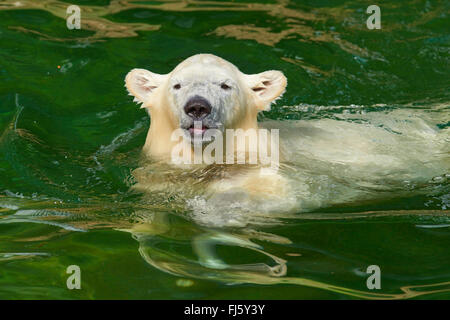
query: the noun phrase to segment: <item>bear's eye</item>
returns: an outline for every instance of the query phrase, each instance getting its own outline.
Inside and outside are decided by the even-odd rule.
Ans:
[[[172,87],[177,90],[181,88],[181,85],[180,84],[176,84]]]
[[[232,88],[224,83],[222,83],[221,86],[222,89],[227,90],[231,89]]]

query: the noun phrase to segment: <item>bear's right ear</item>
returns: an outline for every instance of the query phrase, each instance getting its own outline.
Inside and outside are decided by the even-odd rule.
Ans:
[[[144,69],[132,69],[126,76],[125,81],[125,85],[130,95],[135,97],[134,101],[139,103],[143,103],[142,107],[145,107],[151,101],[152,95],[158,87],[162,85],[166,79],[167,75],[156,74]]]

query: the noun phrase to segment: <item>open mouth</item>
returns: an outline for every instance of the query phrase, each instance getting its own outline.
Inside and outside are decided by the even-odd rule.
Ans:
[[[193,136],[194,135],[202,135],[210,128],[202,124],[200,125],[199,126],[196,122],[195,125],[193,123],[188,129],[189,133]]]

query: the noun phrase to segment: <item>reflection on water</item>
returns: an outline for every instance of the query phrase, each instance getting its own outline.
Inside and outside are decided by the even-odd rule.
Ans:
[[[305,22],[319,22],[330,18],[330,15],[339,21],[349,19],[345,15],[346,11],[337,9],[332,12],[318,9],[313,13],[301,10],[300,8],[292,9],[288,7],[289,1],[279,0],[274,3],[241,3],[222,1],[185,1],[177,2],[171,1],[161,2],[156,4],[136,1],[111,1],[108,6],[80,6],[82,14],[81,29],[93,31],[94,35],[83,38],[59,38],[44,34],[36,30],[27,29],[20,26],[10,26],[10,28],[20,31],[34,33],[40,35],[43,39],[55,41],[96,41],[106,38],[116,38],[137,36],[136,31],[159,31],[160,25],[151,25],[151,20],[146,23],[119,23],[111,21],[103,17],[110,14],[115,14],[125,10],[138,9],[154,9],[168,11],[190,12],[195,11],[252,11],[265,13],[271,16],[284,19],[287,28],[279,32],[271,31],[270,27],[265,28],[247,24],[241,25],[222,25],[208,35],[231,37],[238,39],[254,40],[262,44],[272,46],[284,39],[296,38],[300,41],[335,43],[343,50],[356,55],[383,60],[385,59],[377,53],[371,53],[366,49],[341,38],[338,32],[331,30],[327,32],[318,32],[310,25],[306,25]],[[67,3],[58,1],[17,1],[11,0],[0,3],[0,10],[35,9],[45,10],[60,18],[66,19],[68,15],[66,14]],[[422,24],[427,22],[440,13],[440,6],[415,23]],[[360,23],[353,20],[345,22],[358,28]]]
[[[396,2],[383,4],[382,30],[387,31],[380,45],[380,33],[364,33],[365,6],[348,2],[314,7],[282,0],[259,3],[248,1],[109,1],[101,5],[81,5],[82,33],[52,32],[59,27],[64,30],[68,3],[57,1],[0,1],[0,13],[17,13],[16,20],[1,24],[0,76],[2,81],[0,124],[0,297],[33,297],[74,298],[59,285],[65,266],[76,263],[89,270],[83,298],[108,297],[117,292],[136,292],[135,298],[185,297],[184,293],[198,292],[187,297],[207,298],[219,291],[227,298],[235,297],[230,288],[250,289],[250,296],[262,291],[266,284],[280,296],[302,287],[322,289],[317,297],[333,298],[400,299],[450,292],[447,245],[449,238],[449,132],[448,91],[444,80],[448,58],[441,23],[446,16],[444,2],[409,1],[413,14]],[[140,162],[139,155],[148,127],[148,116],[138,112],[123,90],[122,76],[131,68],[148,63],[166,73],[176,61],[203,50],[233,56],[237,66],[257,70],[270,68],[283,70],[290,80],[284,102],[261,116],[261,126],[281,129],[286,159],[279,171],[288,179],[290,193],[281,200],[263,196],[256,199],[240,191],[219,195],[210,194],[208,183],[234,170],[211,166],[185,172],[159,163]],[[366,266],[379,263],[382,271],[382,291],[373,292],[365,288]],[[135,287],[123,287],[117,282],[105,288],[100,272],[118,272],[109,279],[123,279]],[[169,275],[190,279],[177,282],[193,291],[182,291]],[[292,298],[309,298],[310,291],[303,291]],[[153,268],[139,269],[142,258]],[[160,284],[147,281],[162,278]],[[215,287],[216,283],[232,286]]]
[[[194,224],[181,223],[168,214],[151,208],[145,211],[143,206],[132,218],[125,216],[112,222],[106,214],[88,214],[87,212],[100,210],[105,208],[66,208],[60,211],[50,210],[18,210],[13,213],[7,209],[7,215],[0,220],[0,224],[17,223],[35,223],[48,224],[59,227],[61,231],[41,238],[17,239],[16,241],[32,242],[49,240],[53,237],[60,237],[66,232],[84,232],[97,228],[113,228],[130,233],[139,244],[139,252],[148,264],[164,272],[186,278],[219,281],[228,284],[248,284],[267,285],[284,284],[297,285],[322,289],[358,298],[373,299],[407,299],[430,294],[450,291],[450,282],[441,282],[433,284],[401,286],[398,293],[381,293],[354,289],[325,282],[314,280],[299,276],[289,276],[289,260],[302,255],[293,253],[286,254],[284,259],[263,249],[265,247],[255,242],[265,243],[269,242],[281,245],[289,245],[293,243],[287,238],[249,228],[228,231],[224,229],[206,229]],[[251,252],[260,254],[246,263],[226,263],[217,251],[218,245],[232,249],[238,247],[244,249],[240,254],[247,255]],[[302,217],[302,219],[337,219],[349,222],[369,215],[374,216],[392,215],[391,211],[374,213],[343,214],[335,215],[317,213],[312,215]],[[50,257],[51,253],[43,252],[22,253],[18,252],[5,252],[0,255],[0,262],[5,261]],[[433,212],[409,212],[394,212],[394,215],[423,215],[434,216]],[[1,207],[8,208],[8,202],[11,198],[1,198]],[[32,203],[23,199],[20,205],[26,207]],[[435,215],[445,217],[449,212],[445,211]],[[44,207],[45,203],[39,204]]]
[[[450,291],[450,282],[439,283],[430,285],[406,286],[399,288],[403,293],[393,294],[387,294],[357,290],[299,277],[287,277],[287,261],[262,250],[248,239],[221,232],[214,234],[203,234],[200,239],[194,239],[194,244],[199,260],[192,259],[165,251],[161,251],[153,244],[157,241],[153,235],[143,234],[134,234],[134,238],[140,243],[139,252],[148,263],[161,270],[179,276],[220,281],[230,284],[247,283],[263,285],[290,284],[318,288],[348,295],[353,297],[369,299],[406,299],[428,294]],[[261,263],[256,263],[241,265],[228,265],[218,259],[211,247],[218,243],[230,246],[238,246],[261,253],[272,259],[272,265]]]
[[[105,15],[110,14],[124,10],[139,7],[138,5],[134,5],[125,1],[112,1],[110,7],[88,6],[80,6],[82,14],[81,25],[81,29],[95,32],[94,35],[83,38],[64,38],[54,37],[43,33],[38,30],[27,29],[21,26],[9,26],[9,28],[23,32],[27,32],[41,36],[44,40],[59,41],[90,41],[88,42],[98,41],[105,38],[111,38],[132,37],[137,36],[136,31],[149,31],[158,30],[159,26],[155,25],[135,23],[121,24],[115,23],[102,17]],[[60,18],[65,19],[69,16],[66,12],[69,3],[58,1],[38,1],[30,0],[28,1],[3,1],[0,5],[0,10],[34,9],[45,10]]]

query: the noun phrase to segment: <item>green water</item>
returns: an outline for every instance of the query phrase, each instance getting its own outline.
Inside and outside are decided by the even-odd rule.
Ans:
[[[188,3],[169,1],[71,1],[82,8],[82,30],[67,30],[65,19],[68,3],[57,1],[11,1],[0,1],[0,299],[302,299],[405,298],[450,299],[450,246],[449,129],[449,1],[382,1],[381,6],[381,31],[365,28],[367,1],[192,1]],[[293,215],[273,214],[235,227],[213,223],[190,207],[179,205],[184,199],[177,194],[163,192],[149,196],[129,189],[135,182],[133,171],[141,165],[139,161],[149,124],[147,114],[132,102],[124,87],[124,77],[131,68],[139,67],[167,74],[181,61],[196,53],[214,53],[231,62],[247,74],[273,69],[282,70],[288,79],[287,93],[260,120],[275,120],[285,125],[294,120],[319,121],[331,120],[353,126],[363,122],[393,131],[389,134],[413,136],[413,130],[432,131],[434,140],[421,140],[391,148],[394,155],[403,154],[404,166],[380,177],[371,171],[370,187],[359,182],[367,178],[364,170],[355,170],[350,178],[341,174],[338,167],[323,165],[302,166],[301,155],[293,171],[299,184],[314,191],[299,202],[313,204]],[[81,290],[66,289],[66,267],[77,264],[81,269]],[[367,290],[367,266],[378,265],[381,270],[381,290]],[[397,133],[392,125],[417,121],[417,126]],[[404,171],[418,174],[410,181],[398,180],[396,174]]]

